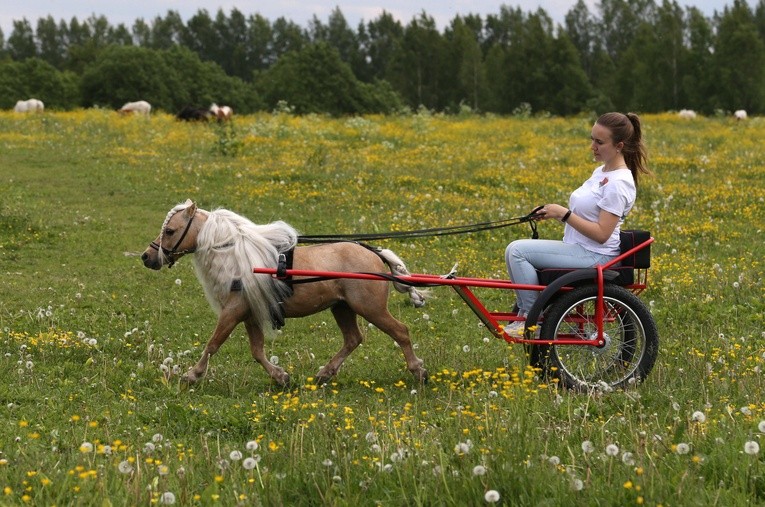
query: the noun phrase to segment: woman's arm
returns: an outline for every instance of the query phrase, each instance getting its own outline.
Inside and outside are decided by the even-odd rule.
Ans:
[[[607,211],[600,210],[598,221],[596,222],[589,221],[573,213],[566,219],[566,223],[582,234],[603,245],[610,237],[618,223],[619,217]],[[542,219],[553,219],[562,220],[569,211],[569,209],[557,204],[546,204],[541,211]]]

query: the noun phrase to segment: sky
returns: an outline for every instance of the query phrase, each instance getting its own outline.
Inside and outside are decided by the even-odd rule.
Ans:
[[[138,17],[149,23],[157,16],[164,17],[169,10],[177,11],[185,22],[201,9],[206,9],[213,17],[220,8],[228,15],[234,7],[247,16],[257,13],[271,21],[283,17],[305,27],[314,16],[326,23],[331,12],[338,6],[351,27],[355,29],[359,22],[374,20],[385,10],[405,25],[423,11],[435,20],[439,30],[443,30],[456,15],[479,14],[484,18],[490,14],[498,14],[503,4],[513,8],[520,7],[523,12],[532,12],[540,8],[544,9],[556,23],[563,23],[564,16],[575,4],[577,0],[518,0],[500,1],[478,0],[388,0],[381,2],[370,0],[338,0],[332,1],[310,0],[240,0],[236,1],[216,0],[63,0],[0,0],[0,26],[6,39],[11,33],[14,20],[28,19],[34,29],[38,20],[50,15],[58,22],[63,19],[68,23],[73,16],[82,21],[93,15],[104,15],[111,25],[125,24],[129,29]],[[676,0],[680,6],[695,6],[708,16],[733,4],[733,0]],[[591,12],[597,13],[596,5],[600,0],[585,0]],[[754,0],[749,0],[750,7],[755,5]]]

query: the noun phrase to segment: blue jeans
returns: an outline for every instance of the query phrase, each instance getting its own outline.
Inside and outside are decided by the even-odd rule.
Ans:
[[[512,282],[520,284],[539,285],[536,269],[555,268],[586,268],[605,263],[616,257],[588,251],[580,245],[564,243],[558,240],[524,239],[511,242],[506,249],[505,258],[509,276]],[[522,290],[516,290],[519,313],[528,313],[533,305],[539,293],[538,291]]]

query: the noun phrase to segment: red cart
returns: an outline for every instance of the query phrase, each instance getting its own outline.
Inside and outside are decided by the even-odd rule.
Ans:
[[[659,340],[657,326],[649,309],[638,296],[647,288],[650,263],[650,246],[654,240],[647,231],[629,230],[621,232],[621,255],[606,264],[586,269],[549,269],[539,271],[540,285],[524,285],[505,280],[460,277],[454,272],[444,275],[414,274],[407,276],[396,276],[386,273],[333,272],[289,269],[279,275],[300,277],[349,278],[399,282],[416,286],[451,286],[493,335],[509,343],[524,345],[531,365],[538,368],[549,378],[568,388],[579,389],[605,389],[620,388],[642,381],[650,373],[658,354]],[[524,335],[512,336],[504,331],[504,323],[524,319],[515,312],[490,312],[473,291],[477,288],[536,290],[541,293],[525,320]],[[277,268],[255,268],[253,272],[277,276]]]

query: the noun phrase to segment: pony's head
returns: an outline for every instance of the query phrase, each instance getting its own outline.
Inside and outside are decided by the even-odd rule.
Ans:
[[[185,254],[196,251],[197,239],[203,220],[198,215],[199,210],[194,202],[190,200],[176,206],[168,212],[158,237],[152,241],[142,255],[141,258],[145,266],[158,271],[165,264],[170,267]]]

